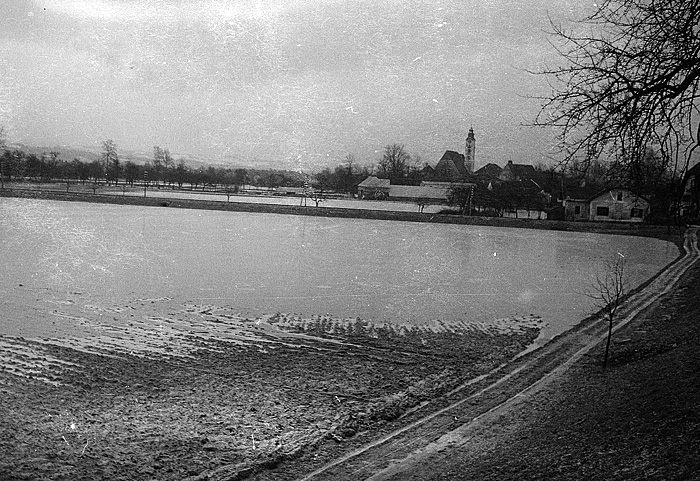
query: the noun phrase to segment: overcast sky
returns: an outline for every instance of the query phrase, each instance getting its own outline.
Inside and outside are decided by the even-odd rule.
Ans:
[[[548,16],[557,21],[579,18],[592,9],[594,2],[567,0],[101,0],[0,0],[0,125],[4,126],[10,141],[40,146],[94,146],[112,138],[119,148],[149,152],[155,144],[177,153],[198,155],[214,163],[277,163],[283,168],[308,171],[340,163],[350,153],[361,163],[375,162],[385,144],[402,143],[409,152],[434,165],[446,149],[463,152],[467,130],[473,125],[477,140],[477,167],[491,161],[503,165],[508,161],[536,164],[551,152],[552,132],[520,126],[534,118],[540,103],[526,97],[548,92],[545,78],[525,73],[555,59],[546,34]]]

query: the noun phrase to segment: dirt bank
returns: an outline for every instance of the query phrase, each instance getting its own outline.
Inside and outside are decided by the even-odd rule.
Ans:
[[[559,480],[700,480],[700,363],[700,265],[696,264],[683,278],[675,290],[655,304],[617,334],[613,343],[611,363],[606,371],[601,368],[602,348],[592,350],[560,377],[532,396],[525,396],[510,409],[484,419],[471,430],[469,439],[459,445],[425,457],[393,476],[378,476],[372,479],[413,480],[455,480],[472,479],[502,481],[554,479]]]

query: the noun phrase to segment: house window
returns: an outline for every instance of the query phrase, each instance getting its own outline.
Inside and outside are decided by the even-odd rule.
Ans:
[[[634,218],[642,218],[643,216],[643,209],[639,208],[632,208],[631,211],[631,217]]]
[[[622,201],[623,199],[623,194],[622,192],[618,192],[617,195],[617,199],[618,201]]]
[[[598,206],[596,210],[596,215],[599,216],[609,216],[609,208],[604,206]]]
[[[580,215],[581,213],[581,206],[577,206],[579,205],[575,206],[574,211],[575,215]]]

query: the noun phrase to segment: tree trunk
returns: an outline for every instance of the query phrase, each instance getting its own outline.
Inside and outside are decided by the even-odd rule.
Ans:
[[[610,317],[609,322],[608,336],[607,339],[605,352],[604,359],[603,368],[604,370],[607,366],[609,354],[609,350],[611,341],[613,323],[613,319],[611,318]]]

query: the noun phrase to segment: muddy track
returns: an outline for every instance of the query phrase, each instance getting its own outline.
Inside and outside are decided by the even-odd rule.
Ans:
[[[605,323],[590,319],[574,329],[556,338],[537,350],[529,353],[513,362],[494,371],[484,378],[464,385],[451,392],[442,402],[448,404],[442,408],[433,405],[412,413],[412,422],[383,437],[342,456],[304,476],[302,480],[331,479],[335,480],[382,479],[381,472],[392,466],[391,475],[400,472],[401,461],[409,459],[417,450],[424,450],[432,444],[440,444],[439,440],[446,434],[468,425],[488,413],[508,408],[509,404],[527,391],[535,390],[550,377],[559,375],[583,355],[598,345],[607,335]],[[696,233],[698,228],[690,228],[686,234],[685,249],[686,255],[670,266],[645,287],[628,298],[622,307],[615,330],[620,329],[662,296],[670,292],[680,277],[699,258]]]

